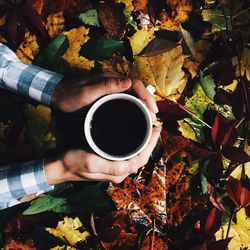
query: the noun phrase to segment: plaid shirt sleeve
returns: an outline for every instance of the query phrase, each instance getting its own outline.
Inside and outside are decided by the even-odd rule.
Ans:
[[[18,203],[18,199],[28,194],[37,193],[47,192],[53,189],[53,186],[48,185],[45,175],[44,170],[44,159],[38,160],[22,163],[9,165],[7,166],[2,166],[0,169],[0,209],[2,209],[14,205]]]
[[[46,105],[50,105],[51,97],[56,86],[61,80],[63,76],[54,72],[21,62],[12,50],[0,43],[0,87],[6,89],[7,89],[31,98]],[[28,194],[40,192],[46,192],[51,190],[54,188],[48,185],[44,172],[44,160],[35,161],[0,167],[0,210],[18,203],[18,199]]]
[[[31,98],[46,105],[50,105],[50,100],[56,86],[61,80],[63,76],[60,74],[47,70],[41,68],[34,65],[31,65],[21,62],[12,50],[11,50],[6,46],[0,43],[0,87],[7,89]]]

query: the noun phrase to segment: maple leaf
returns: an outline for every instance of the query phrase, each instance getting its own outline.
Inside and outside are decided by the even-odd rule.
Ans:
[[[167,98],[171,100],[177,100],[180,96],[186,85],[187,81],[187,77],[182,69],[183,63],[185,58],[182,52],[181,46],[177,46],[164,53],[158,55],[152,56],[135,56],[134,64],[132,72],[133,76],[143,81],[146,85],[150,84],[156,87],[157,93],[159,95]]]
[[[28,30],[25,34],[23,42],[20,45],[16,52],[16,54],[19,58],[22,61],[26,63],[31,64],[34,60],[39,51],[39,46],[37,42],[37,38],[35,34],[32,35]]]
[[[94,62],[89,60],[84,57],[79,55],[79,51],[80,51],[82,45],[87,42],[89,38],[88,34],[89,30],[82,26],[78,28],[74,28],[67,32],[63,32],[62,34],[67,36],[69,43],[69,47],[65,53],[64,52],[63,58],[73,67],[79,68],[80,69],[89,70],[93,68],[94,66]]]
[[[78,217],[75,218],[75,219],[67,217],[66,218],[65,216],[63,221],[59,221],[57,226],[54,230],[54,228],[46,228],[46,232],[47,231],[56,237],[62,237],[66,239],[72,246],[76,245],[80,240],[86,242],[88,237],[91,235],[87,231],[81,232],[78,230],[77,229],[81,228],[83,226],[82,223]]]
[[[125,8],[124,11],[126,12],[130,12],[134,10],[133,1],[134,0],[115,0],[115,2],[120,3],[121,3],[125,4]]]
[[[64,23],[65,21],[64,16],[62,11],[58,12],[51,14],[47,17],[46,28],[50,37],[53,38],[60,34],[63,31],[64,27]]]

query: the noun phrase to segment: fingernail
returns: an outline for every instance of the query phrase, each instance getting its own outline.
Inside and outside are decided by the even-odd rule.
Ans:
[[[130,78],[125,77],[127,78],[122,78],[118,79],[118,81],[119,87],[123,88],[127,88],[131,85],[131,81]]]

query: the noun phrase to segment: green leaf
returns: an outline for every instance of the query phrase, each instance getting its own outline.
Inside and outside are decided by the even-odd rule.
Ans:
[[[78,16],[81,22],[82,21],[84,24],[88,25],[97,26],[95,27],[100,27],[99,19],[98,18],[98,14],[96,9],[91,9],[83,13]]]
[[[48,194],[48,195],[41,197],[31,202],[31,206],[22,213],[25,215],[31,215],[36,214],[47,211],[53,211],[59,213],[70,213],[75,212],[75,208],[68,204],[67,200],[64,198],[53,197],[52,195]]]
[[[104,190],[105,188],[104,186],[105,184],[101,182],[100,183],[94,184],[84,185],[86,186],[82,187],[80,191],[73,193],[68,194],[70,195],[65,196],[68,201],[76,207],[81,207],[97,211],[109,210],[114,208],[113,202],[112,202],[110,197],[108,196]]]
[[[212,25],[212,32],[225,30],[228,28],[229,32],[230,30],[231,32],[232,28],[230,17],[230,13],[229,9],[222,6],[219,8],[207,9],[203,9],[202,12],[202,16],[204,21],[210,22]]]
[[[147,236],[154,230],[152,226],[148,226],[150,227],[146,227],[142,232],[139,237],[138,242],[138,248],[136,249],[141,250],[144,242]]]
[[[112,39],[107,39],[103,38],[105,39],[93,40],[89,40],[81,47],[80,54],[90,60],[102,60],[111,57],[113,53],[117,52],[121,52],[125,49],[124,43],[123,41]]]
[[[200,84],[207,97],[208,97],[212,100],[214,100],[214,97],[216,93],[215,89],[216,87],[215,83],[212,77],[210,76],[204,75],[203,71],[200,71],[199,77],[200,75],[199,81],[200,79]]]
[[[44,56],[50,60],[54,58],[56,58],[63,55],[65,53],[69,46],[69,42],[67,37],[63,35],[59,35],[53,39],[49,44],[41,53]]]
[[[207,194],[208,190],[208,184],[207,179],[203,173],[202,171],[200,174],[201,186],[202,194]]]

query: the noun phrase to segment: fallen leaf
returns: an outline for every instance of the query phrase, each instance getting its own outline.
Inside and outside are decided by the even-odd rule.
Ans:
[[[16,52],[16,53],[20,60],[26,63],[31,64],[34,60],[39,51],[39,46],[37,42],[37,38],[36,35],[32,35],[28,30],[25,34],[23,42],[20,45]]]
[[[73,67],[85,70],[91,70],[94,66],[94,62],[89,60],[86,58],[80,55],[79,52],[81,48],[82,45],[87,42],[89,38],[88,34],[89,30],[82,26],[78,27],[80,28],[74,28],[67,32],[63,32],[62,34],[67,36],[67,37],[69,41],[69,47],[63,56],[64,59]]]
[[[237,249],[241,249],[248,248],[250,244],[250,238],[249,234],[250,230],[250,220],[247,216],[244,208],[240,209],[236,214],[236,222],[232,222],[229,233],[228,237],[232,237],[232,240],[229,242],[228,249],[233,249],[231,250]],[[225,225],[221,227],[219,231],[215,234],[216,240],[225,239],[228,226],[229,225]]]
[[[53,38],[60,34],[63,30],[64,29],[64,25],[65,21],[64,16],[62,11],[58,12],[51,14],[47,17],[46,28],[50,37]]]
[[[147,85],[150,84],[156,87],[157,93],[159,95],[167,98],[171,100],[176,101],[180,96],[186,85],[187,77],[182,69],[183,64],[184,60],[184,56],[182,52],[181,46],[176,46],[176,47],[164,53],[154,56],[147,57],[139,56],[135,56],[134,64],[132,72],[132,76],[136,77],[141,80]]]
[[[144,29],[141,29],[136,32],[133,36],[129,38],[130,43],[132,48],[133,54],[133,55],[137,55],[148,45],[150,41],[154,39],[155,35],[154,34],[154,29],[152,28],[148,30]]]
[[[12,240],[5,245],[4,248],[6,250],[20,249],[25,250],[34,250],[38,249],[34,246],[34,242],[31,240],[29,240],[24,243],[17,241],[16,241],[12,239]]]

